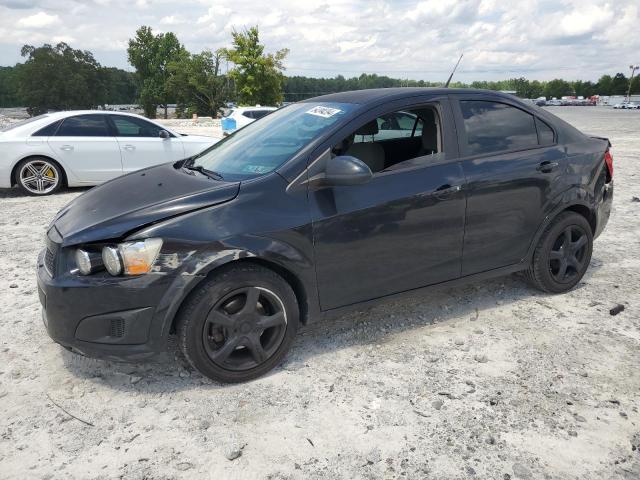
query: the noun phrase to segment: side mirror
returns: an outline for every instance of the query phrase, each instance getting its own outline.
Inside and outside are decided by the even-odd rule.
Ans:
[[[167,131],[163,129],[159,131],[159,137],[163,139],[167,139],[171,138],[171,134]]]
[[[363,161],[351,156],[337,156],[328,160],[325,167],[323,184],[330,186],[345,186],[365,184],[370,181],[373,175],[369,167]]]

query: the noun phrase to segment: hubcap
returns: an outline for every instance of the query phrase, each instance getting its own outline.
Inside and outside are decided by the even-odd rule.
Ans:
[[[283,302],[274,292],[260,287],[244,287],[225,295],[209,312],[203,330],[203,345],[208,356],[217,365],[228,370],[240,371],[250,369],[261,364],[273,355],[283,341],[286,330],[287,320]]]
[[[59,179],[55,169],[49,162],[42,160],[34,160],[25,164],[21,169],[19,173],[20,180],[25,189],[36,194],[45,194],[54,190],[59,183]]]
[[[572,225],[567,227],[560,234],[555,241],[549,256],[549,264],[550,272],[555,281],[562,283],[569,283],[578,275],[582,272],[585,265],[588,242],[588,237],[585,231],[579,226]]]

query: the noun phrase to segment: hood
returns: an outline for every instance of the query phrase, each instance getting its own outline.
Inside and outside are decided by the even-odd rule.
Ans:
[[[217,181],[198,174],[191,175],[169,163],[142,170],[117,178],[90,190],[73,200],[58,213],[52,223],[63,238],[63,246],[102,240],[117,239],[136,229],[164,219],[228,201],[238,196],[240,182]]]

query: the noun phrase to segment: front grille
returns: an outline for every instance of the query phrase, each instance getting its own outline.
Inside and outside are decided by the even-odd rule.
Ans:
[[[55,259],[56,255],[55,252],[50,250],[49,246],[47,246],[45,254],[44,261],[45,268],[49,274],[49,275],[53,277],[55,273]]]
[[[123,318],[119,318],[117,319],[112,319],[110,323],[110,337],[122,338],[125,333],[125,322]]]
[[[52,227],[47,233],[46,238],[46,249],[44,259],[44,265],[49,275],[53,277],[56,273],[57,255],[59,251],[60,244],[56,240],[62,241],[62,239],[55,228],[56,227]]]

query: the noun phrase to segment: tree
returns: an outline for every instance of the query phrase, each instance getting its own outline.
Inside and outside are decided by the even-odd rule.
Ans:
[[[102,67],[100,73],[103,79],[103,83],[105,87],[105,91],[104,100],[106,104],[116,105],[123,104],[130,104],[135,102],[137,98],[137,91],[135,73],[125,71],[114,67]]]
[[[617,73],[613,78],[611,84],[611,90],[610,95],[626,95],[628,91],[629,81],[626,76],[622,73]]]
[[[573,87],[576,96],[581,96],[585,98],[591,97],[597,93],[596,85],[589,81],[582,81],[578,80],[578,81],[573,82]]]
[[[104,89],[103,80],[100,74],[100,65],[89,51],[75,50],[65,43],[59,43],[54,47],[48,44],[38,48],[28,45],[22,46],[21,55],[27,59],[18,71],[18,92],[27,107],[30,114],[40,114],[50,109],[57,110],[92,108],[102,104],[104,97]]]
[[[633,81],[632,79],[630,93],[633,94],[639,94],[640,92],[640,76],[634,76]]]
[[[612,87],[612,77],[609,75],[602,75],[596,84],[596,94],[603,96],[607,96],[611,95]]]
[[[559,98],[573,94],[573,89],[570,84],[566,81],[561,79],[555,79],[546,83],[544,90],[544,95],[548,98]]]
[[[241,32],[232,31],[233,48],[224,50],[225,55],[235,66],[229,73],[235,83],[238,99],[241,104],[250,105],[258,104],[267,105],[275,105],[283,101],[282,87],[284,80],[283,72],[284,68],[283,62],[288,53],[288,49],[282,49],[273,54],[264,54],[265,46],[259,43],[259,33],[257,26]]]
[[[0,107],[16,107],[22,105],[22,102],[18,92],[18,78],[17,80],[19,65],[14,66],[16,67],[0,67]]]
[[[183,104],[191,111],[200,115],[209,115],[215,117],[223,105],[229,94],[229,85],[228,78],[220,73],[220,64],[224,54],[224,50],[219,50],[214,53],[210,51],[204,51],[199,54],[187,55],[169,64],[168,69],[170,74],[169,81],[169,86],[179,103]]]
[[[144,110],[146,117],[155,118],[158,105],[164,107],[164,117],[167,118],[167,105],[171,99],[168,81],[170,75],[168,67],[170,63],[178,61],[189,53],[185,49],[175,35],[171,32],[154,35],[150,27],[143,26],[137,30],[135,38],[129,40],[129,46],[127,50],[129,62],[136,69],[139,85],[139,101]]]

